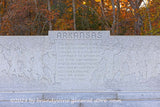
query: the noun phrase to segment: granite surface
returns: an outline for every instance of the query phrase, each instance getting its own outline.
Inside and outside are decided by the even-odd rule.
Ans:
[[[0,107],[73,107],[160,107],[160,39],[158,36],[110,36],[109,31],[50,31],[48,36],[1,36],[0,39]]]

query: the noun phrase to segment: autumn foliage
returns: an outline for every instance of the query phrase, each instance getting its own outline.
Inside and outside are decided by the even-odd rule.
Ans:
[[[110,30],[113,35],[160,35],[160,5],[159,0],[0,0],[0,34],[3,35],[47,35],[49,30]]]

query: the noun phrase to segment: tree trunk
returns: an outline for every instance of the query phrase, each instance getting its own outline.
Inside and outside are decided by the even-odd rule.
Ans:
[[[50,0],[46,0],[48,1],[48,11],[51,12],[51,7]],[[52,30],[52,23],[50,19],[49,22],[49,30]]]
[[[140,14],[136,11],[138,10],[135,10],[134,15],[135,13],[135,21],[136,19],[135,24],[135,33],[136,35],[140,35],[142,22]]]
[[[138,11],[140,6],[142,2],[142,0],[128,0],[131,6],[134,10],[135,22],[135,35],[140,35],[141,29],[141,28],[143,21],[141,17],[141,16]],[[134,1],[134,2],[133,3],[133,1]]]
[[[147,11],[148,13],[149,26],[150,30],[151,31],[152,31],[152,24],[151,21],[149,9],[148,7],[150,7],[150,0],[148,0],[148,6],[146,4],[144,1],[144,0],[143,1],[144,3]],[[151,36],[152,34],[152,32],[151,32]]]
[[[117,20],[116,29],[116,33],[118,36],[119,32],[119,21],[120,9],[120,4],[119,0],[117,0],[117,18],[116,22]]]
[[[115,31],[115,26],[116,22],[115,9],[114,0],[111,0],[112,4],[113,12],[113,19],[112,30],[112,34],[116,34],[114,33]]]
[[[74,26],[74,30],[76,30],[76,15],[75,4],[75,0],[72,0],[73,12],[73,16]]]

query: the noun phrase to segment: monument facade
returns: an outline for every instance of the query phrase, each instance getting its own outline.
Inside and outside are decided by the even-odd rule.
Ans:
[[[156,37],[142,36],[144,37],[134,36],[110,36],[110,33],[107,31],[50,31],[48,36],[34,36],[0,37],[0,79],[1,77],[0,86],[0,92],[19,92],[23,91],[30,92],[32,91],[37,92],[41,91],[42,92],[114,92],[118,91],[122,92],[149,91],[159,91],[160,89],[160,38]]]

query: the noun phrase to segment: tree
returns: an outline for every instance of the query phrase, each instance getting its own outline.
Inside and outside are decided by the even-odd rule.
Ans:
[[[56,13],[53,12],[55,11],[51,11],[50,2],[51,1],[46,2],[45,0],[33,0],[35,1],[27,0],[16,0],[16,3],[15,1],[13,2],[7,1],[8,4],[5,12],[2,18],[1,34],[14,35],[32,35],[47,34],[49,29],[51,30],[52,29],[52,25],[51,22],[56,14]],[[49,27],[46,26],[47,23],[49,23]]]
[[[142,2],[142,0],[128,0],[131,6],[134,10],[135,20],[135,34],[138,35],[140,34],[141,30],[141,28],[143,21],[139,12],[139,9]]]
[[[48,11],[51,12],[51,7],[50,0],[47,0],[48,4]],[[50,18],[49,21],[49,30],[52,30],[52,23]]]
[[[115,30],[116,19],[116,15],[115,6],[114,0],[111,0],[112,4],[113,14],[113,19],[112,30],[112,34],[114,34]]]
[[[72,0],[73,10],[73,14],[74,26],[74,30],[76,30],[76,13],[75,4],[75,0]]]
[[[160,34],[160,9],[159,0],[149,0],[146,2],[148,0],[0,0],[0,34],[3,35],[44,35],[48,34],[48,30],[111,30],[111,34],[122,35],[146,35],[151,34],[156,35]]]

